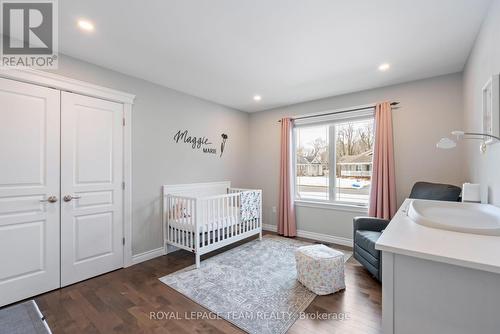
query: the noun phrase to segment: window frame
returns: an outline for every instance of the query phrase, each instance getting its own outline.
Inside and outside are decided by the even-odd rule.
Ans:
[[[369,203],[360,203],[345,201],[335,200],[337,193],[337,186],[336,188],[337,178],[335,173],[336,167],[336,124],[351,121],[357,121],[369,119],[374,119],[375,113],[375,107],[371,106],[367,107],[359,108],[355,110],[344,110],[333,112],[326,112],[321,114],[302,117],[295,119],[292,131],[292,145],[293,159],[292,168],[293,172],[292,185],[292,189],[294,189],[294,202],[300,206],[337,209],[356,212],[364,212],[368,209]],[[329,144],[329,160],[330,170],[328,180],[328,192],[329,200],[306,198],[300,198],[297,183],[297,129],[303,127],[318,126],[327,124],[329,128],[328,132],[329,136],[328,146]],[[330,178],[332,169],[335,176]],[[375,133],[375,122],[373,128]],[[370,188],[371,186],[371,177],[370,179]],[[332,145],[332,137],[333,139],[333,148]]]

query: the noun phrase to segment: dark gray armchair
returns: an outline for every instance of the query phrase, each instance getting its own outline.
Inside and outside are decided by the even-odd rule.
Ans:
[[[390,221],[382,219],[367,217],[355,217],[353,221],[353,238],[354,242],[353,257],[359,262],[377,279],[381,282],[381,252],[375,249],[375,244],[381,235],[383,230],[387,227]]]
[[[353,220],[353,239],[354,243],[353,254],[354,258],[364,266],[377,280],[381,281],[382,277],[382,261],[380,251],[375,249],[375,244],[390,221],[382,219],[367,217],[355,217]],[[460,201],[461,188],[453,185],[431,183],[425,182],[416,182],[413,187],[409,198],[448,201]]]
[[[412,188],[409,198],[416,199],[436,200],[445,201],[460,201],[461,188],[453,185],[443,184],[424,182],[416,182]]]

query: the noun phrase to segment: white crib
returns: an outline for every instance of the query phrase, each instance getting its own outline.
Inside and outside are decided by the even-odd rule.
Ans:
[[[168,185],[163,185],[163,206],[164,236],[165,246],[170,245],[193,252],[196,259],[196,268],[200,268],[200,256],[207,253],[235,242],[257,234],[262,238],[262,190],[231,188],[230,181],[222,182],[188,184]]]

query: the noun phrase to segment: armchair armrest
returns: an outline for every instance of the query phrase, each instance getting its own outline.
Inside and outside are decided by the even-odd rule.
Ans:
[[[353,228],[354,232],[357,230],[364,230],[380,232],[386,228],[390,221],[388,220],[378,218],[368,217],[355,217],[353,220]]]

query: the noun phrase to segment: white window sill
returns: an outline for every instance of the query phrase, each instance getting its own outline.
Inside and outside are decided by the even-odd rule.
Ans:
[[[295,205],[301,207],[317,208],[324,209],[339,211],[344,211],[351,212],[355,213],[368,214],[368,206],[362,206],[340,203],[323,202],[304,200],[295,200]]]

